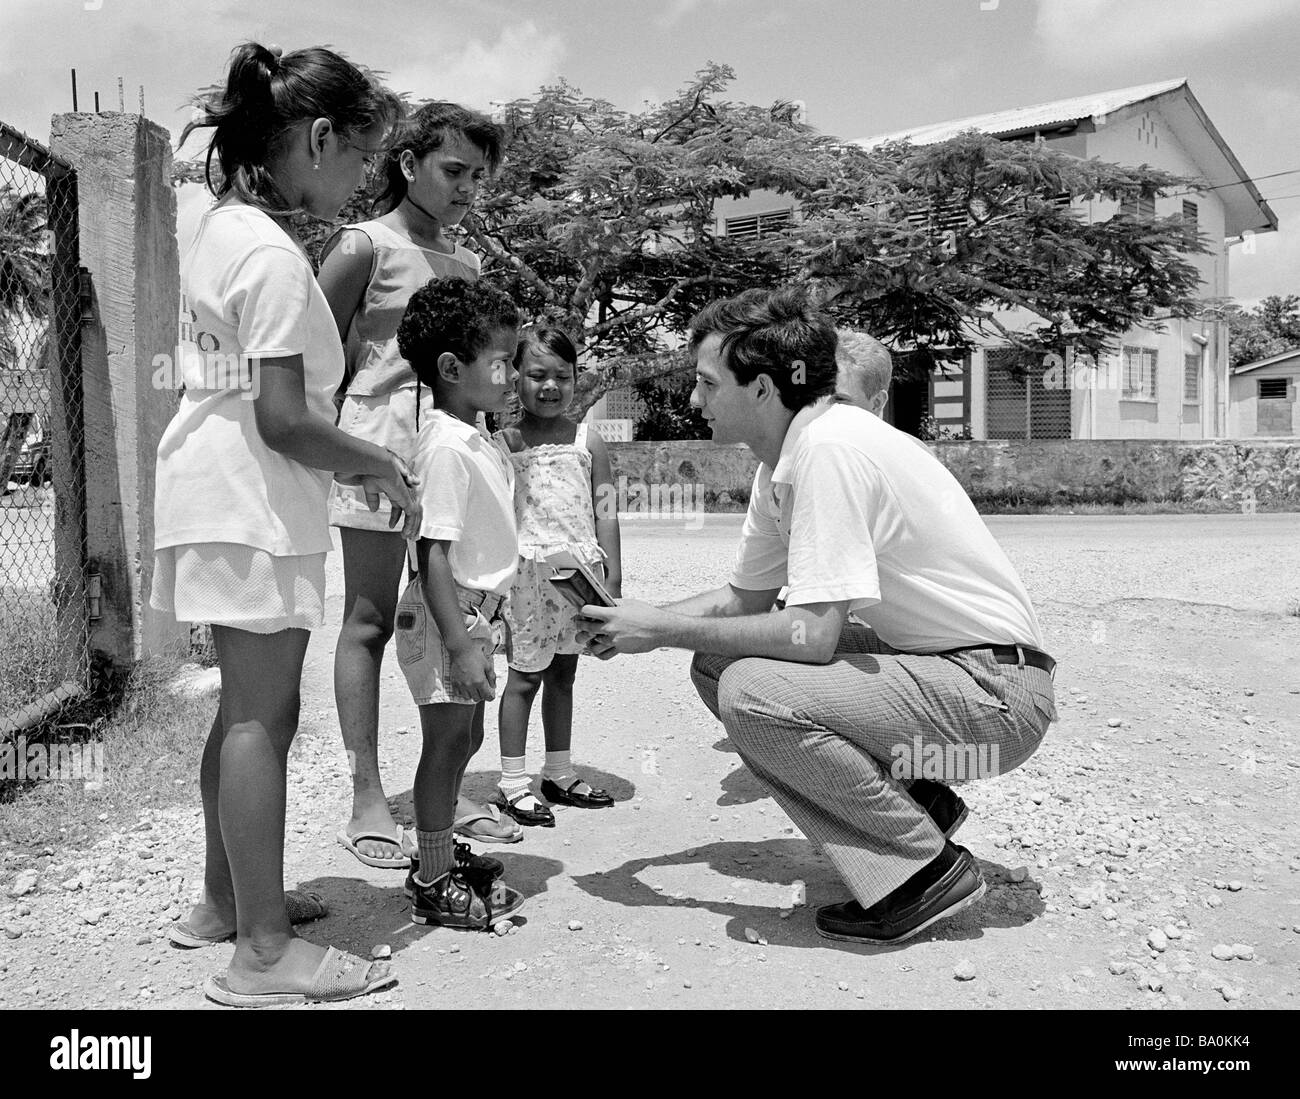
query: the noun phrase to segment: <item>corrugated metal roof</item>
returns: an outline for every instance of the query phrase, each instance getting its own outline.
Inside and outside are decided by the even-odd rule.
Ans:
[[[923,126],[858,140],[856,144],[869,148],[891,141],[908,139],[915,144],[930,144],[947,140],[965,131],[976,130],[995,136],[1027,131],[1099,115],[1106,115],[1123,108],[1180,88],[1188,83],[1185,77],[1175,80],[1132,87],[1006,110]]]

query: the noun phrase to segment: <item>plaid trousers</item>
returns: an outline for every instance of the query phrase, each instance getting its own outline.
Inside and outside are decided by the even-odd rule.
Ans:
[[[736,658],[696,654],[691,677],[705,705],[721,720],[743,761],[805,835],[825,853],[860,905],[868,907],[894,890],[942,852],[944,835],[906,791],[912,780],[925,777],[948,783],[991,777],[1019,766],[1035,752],[1055,714],[1052,676],[1041,668],[1000,664],[986,651],[933,655],[899,653],[883,643],[869,628],[852,622],[845,627],[832,662],[821,666],[766,658]]]

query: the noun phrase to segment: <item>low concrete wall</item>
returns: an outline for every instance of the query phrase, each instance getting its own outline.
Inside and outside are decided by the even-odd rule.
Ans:
[[[979,507],[993,508],[1091,503],[1182,503],[1194,508],[1300,507],[1300,441],[1205,441],[1061,440],[1040,442],[984,441],[939,442],[932,447]],[[706,441],[616,443],[609,446],[615,478],[626,477],[630,496],[636,485],[661,486],[692,485],[708,510],[736,510],[746,498],[758,461],[744,445],[717,446]]]

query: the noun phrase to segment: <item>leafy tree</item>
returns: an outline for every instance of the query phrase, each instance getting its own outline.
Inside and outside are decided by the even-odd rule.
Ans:
[[[707,424],[689,402],[696,382],[692,373],[675,373],[637,383],[634,390],[643,410],[636,423],[636,439],[643,440],[708,439],[713,435]]]
[[[1045,146],[1002,141],[972,132],[936,146],[891,145],[871,150],[843,144],[795,122],[791,111],[728,102],[722,97],[734,74],[726,66],[709,64],[669,102],[634,113],[583,96],[564,83],[509,105],[507,162],[473,224],[472,239],[489,258],[484,277],[497,277],[532,312],[546,314],[581,333],[598,369],[583,380],[574,412],[582,412],[609,388],[690,368],[672,344],[704,302],[751,287],[798,280],[815,287],[836,317],[900,346],[962,351],[991,333],[1027,349],[1043,351],[1069,343],[1096,353],[1129,327],[1197,313],[1198,274],[1186,256],[1207,250],[1177,218],[1147,220],[1126,212],[1091,223],[1069,199],[1134,202],[1192,182],[1148,167],[1131,168],[1078,159]],[[745,241],[714,235],[713,203],[761,188],[791,196],[800,218],[789,232]]]
[[[9,365],[18,356],[11,324],[21,317],[42,318],[47,314],[49,286],[49,256],[45,199],[40,193],[20,192],[7,185],[0,185],[0,364]]]
[[[1229,328],[1230,366],[1234,368],[1300,347],[1300,295],[1272,295],[1263,299],[1255,309],[1245,309],[1235,304],[1228,304],[1220,311]]]

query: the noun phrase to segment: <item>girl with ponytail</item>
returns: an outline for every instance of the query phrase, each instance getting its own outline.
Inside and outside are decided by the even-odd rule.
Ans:
[[[228,970],[206,982],[205,994],[224,1005],[249,1006],[351,998],[394,981],[387,967],[298,939],[290,925],[326,915],[319,895],[282,890],[287,754],[297,729],[301,668],[310,630],[322,624],[328,528],[327,497],[332,471],[355,473],[365,493],[390,499],[394,524],[405,512],[405,530],[418,530],[420,515],[414,480],[401,457],[334,427],[333,396],[343,375],[343,356],[333,318],[289,218],[296,211],[332,220],[357,186],[399,114],[398,100],[337,54],[319,47],[289,53],[251,43],[235,49],[225,83],[201,99],[201,114],[188,128],[213,128],[207,161],[209,185],[218,201],[206,212],[182,264],[180,351],[183,386],[178,409],[158,448],[155,509],[156,548],[152,603],[183,621],[211,623],[221,674],[220,704],[203,755],[200,773],[207,854],[202,901],[170,930],[173,943],[191,948],[236,939]]]

